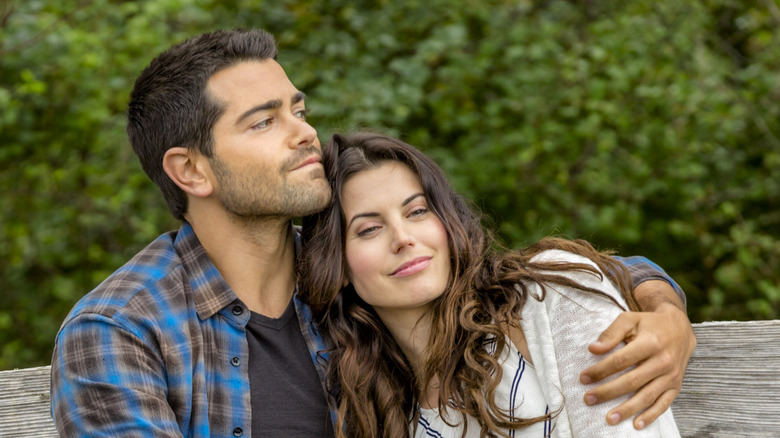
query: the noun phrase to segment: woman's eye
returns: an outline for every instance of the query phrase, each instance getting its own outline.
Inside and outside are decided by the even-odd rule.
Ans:
[[[430,210],[429,209],[424,207],[419,207],[410,212],[409,216],[411,217],[424,215],[426,213]]]
[[[379,229],[379,226],[372,226],[361,229],[357,232],[357,236],[361,237],[369,235],[375,231]]]
[[[310,110],[304,109],[303,109],[295,112],[295,116],[302,119],[302,120],[306,120],[308,113],[309,115]]]

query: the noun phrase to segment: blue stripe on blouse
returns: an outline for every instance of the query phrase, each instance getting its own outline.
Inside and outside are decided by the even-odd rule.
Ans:
[[[419,425],[422,426],[425,431],[426,435],[429,436],[437,438],[442,438],[442,437],[441,433],[432,428],[430,424],[424,417],[420,416],[418,422]]]
[[[551,419],[549,419],[545,421],[544,428],[544,437],[549,437],[551,433],[552,428],[552,424]],[[548,405],[545,410],[545,414],[546,416],[549,412],[549,405]]]
[[[515,401],[517,396],[522,378],[526,367],[526,363],[522,355],[518,352],[519,365],[515,373],[512,384],[510,392],[510,415],[509,419],[514,420]],[[509,433],[510,437],[515,437],[516,429],[511,429]]]

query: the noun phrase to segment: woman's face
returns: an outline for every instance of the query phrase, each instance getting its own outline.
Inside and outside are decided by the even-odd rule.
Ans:
[[[378,167],[358,173],[347,180],[342,189],[342,206],[346,222],[345,239],[345,250],[348,267],[348,277],[360,297],[375,309],[385,323],[390,319],[411,318],[415,321],[446,288],[450,272],[450,258],[447,233],[438,216],[428,209],[428,204],[417,175],[402,163],[389,161]]]

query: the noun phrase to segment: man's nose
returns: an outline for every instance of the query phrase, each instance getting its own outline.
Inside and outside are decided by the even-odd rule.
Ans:
[[[296,148],[307,147],[315,145],[319,148],[317,141],[317,130],[304,120],[296,117],[292,123],[294,132],[293,131],[292,147]]]

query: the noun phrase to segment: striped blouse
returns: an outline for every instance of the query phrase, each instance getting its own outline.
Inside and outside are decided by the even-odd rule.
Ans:
[[[499,361],[503,370],[501,382],[496,391],[496,400],[497,406],[512,413],[510,418],[531,418],[545,415],[548,409],[533,365],[526,361],[508,337]],[[463,426],[460,414],[454,411],[448,411],[452,423],[459,423],[456,427],[448,426],[439,415],[438,409],[421,409],[415,437],[420,438],[443,438],[447,437],[460,438],[463,431]],[[525,428],[508,432],[510,437],[536,437],[541,438],[549,435],[551,424],[550,420],[535,423]],[[474,418],[469,418],[467,425],[468,432],[465,437],[480,437],[480,426]]]

